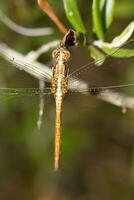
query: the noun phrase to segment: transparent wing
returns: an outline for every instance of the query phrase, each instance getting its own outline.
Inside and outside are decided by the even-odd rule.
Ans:
[[[85,94],[89,94],[93,96],[97,96],[106,95],[110,93],[110,90],[114,90],[121,91],[119,90],[127,88],[132,89],[134,90],[134,84],[123,84],[121,85],[102,86],[90,86],[90,84],[87,88],[83,89],[85,88],[79,90],[79,89],[72,90],[69,92],[78,93]]]
[[[125,58],[120,58],[119,55],[122,50],[125,54],[125,49],[129,49],[134,51],[134,40],[128,41],[125,45],[120,48],[116,49],[112,54],[108,55],[105,56],[105,61],[104,60],[104,57],[101,59],[97,61],[92,60],[92,61],[73,71],[69,76],[69,88],[75,91],[83,93],[98,94],[106,92],[107,90],[114,89],[123,90],[124,87],[126,91],[131,89],[132,93],[133,92],[134,84],[134,56],[132,57],[125,55],[124,54]],[[104,63],[101,66],[102,61],[104,61]],[[82,56],[85,58],[85,55]]]
[[[95,60],[91,60],[87,63],[79,67],[69,74],[69,78],[73,78],[74,76],[74,78],[79,77],[84,73],[88,73],[95,69],[100,68],[103,66],[105,65],[106,64],[110,64],[111,61],[115,59],[113,58],[119,58],[124,55],[124,57],[128,58],[132,56],[132,53],[130,53],[133,49],[134,51],[134,39],[131,39],[131,40],[125,43],[125,44],[118,48],[113,48],[113,51],[112,49],[110,54],[109,52],[109,54],[104,56],[104,54],[101,59]],[[103,64],[104,61],[107,61],[104,64],[104,65]],[[126,50],[127,48],[127,52]]]
[[[0,97],[3,96],[15,96],[13,97],[20,96],[39,96],[41,94],[45,96],[46,95],[50,95],[51,93],[51,89],[49,88],[45,88],[41,90],[38,88],[0,88]]]
[[[42,65],[41,63],[37,62],[33,62],[29,60],[28,59],[28,58],[17,52],[11,49],[5,45],[0,43],[0,58],[5,60],[11,64],[4,64],[1,60],[0,63],[0,65],[3,66],[7,66],[12,64],[12,65],[21,70],[23,70],[29,74],[39,79],[41,79],[49,82],[51,79],[51,69],[46,66],[47,65]]]

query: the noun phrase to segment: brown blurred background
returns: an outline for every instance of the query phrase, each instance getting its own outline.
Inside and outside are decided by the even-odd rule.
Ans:
[[[78,95],[70,95],[65,100],[63,108],[63,119],[62,152],[61,171],[58,173],[53,172],[53,157],[55,107],[53,98],[49,97],[45,97],[45,108],[42,127],[40,131],[37,130],[36,122],[38,118],[39,98],[27,97],[2,97],[0,101],[0,200],[7,200],[76,200],[134,200],[134,194],[134,111],[129,111],[123,115],[121,109],[102,101],[97,100],[93,97]],[[62,37],[61,33],[49,18],[39,8],[36,1],[30,0],[0,0],[0,9],[9,17],[18,24],[27,27],[54,27],[54,35],[37,37],[28,37],[20,35],[12,31],[0,21],[0,40],[20,52],[25,54],[29,51],[39,48],[42,44]],[[0,65],[0,87],[38,87],[38,80],[25,73],[11,66],[5,64],[1,58]],[[107,33],[106,38],[109,41],[121,32],[134,18],[134,0],[117,0],[115,3],[115,16],[113,24]],[[132,64],[125,68],[116,68],[112,71],[119,83],[134,82],[134,70]],[[89,31],[89,35],[91,35],[91,5],[92,1],[88,0],[78,0],[79,6],[86,27]],[[48,0],[62,21],[69,27],[70,26],[65,16],[62,1]],[[85,50],[78,50],[76,55],[72,59],[72,65],[77,66],[87,62],[87,56],[85,59]],[[51,50],[46,54],[39,59],[46,64],[51,62]],[[134,96],[133,88],[130,94]]]

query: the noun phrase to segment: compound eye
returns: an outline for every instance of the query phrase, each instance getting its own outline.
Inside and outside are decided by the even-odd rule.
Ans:
[[[70,52],[69,51],[65,51],[64,53],[64,57],[65,61],[69,60],[70,56]]]
[[[58,60],[60,53],[61,52],[57,49],[58,50],[55,50],[52,52],[52,56],[54,60]]]

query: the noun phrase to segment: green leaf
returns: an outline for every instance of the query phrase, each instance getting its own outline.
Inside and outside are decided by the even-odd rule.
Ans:
[[[132,35],[134,32],[134,21],[132,22],[124,29],[122,33],[113,39],[111,44],[116,47],[118,47],[125,43]]]
[[[95,61],[96,65],[100,66],[101,65],[102,65],[105,60],[105,55],[101,52],[95,47],[91,45],[88,47],[88,48],[90,55]]]
[[[94,31],[97,36],[99,39],[103,39],[104,38],[104,34],[111,24],[113,20],[114,8],[114,0],[93,0],[92,8],[93,22]]]
[[[122,44],[122,42],[117,43],[119,44],[115,43],[109,43],[101,41],[94,41],[94,46],[98,47],[100,49],[105,53],[113,57],[116,57],[125,58],[134,56],[134,39],[130,39],[129,41],[125,42]]]
[[[106,0],[105,16],[105,27],[107,30],[110,26],[113,20],[114,12],[114,7],[115,1],[113,0]]]
[[[79,12],[76,0],[63,0],[65,12],[66,12],[66,15],[69,21],[76,31],[82,33],[86,33],[86,30],[82,21],[82,19]]]
[[[99,39],[103,39],[104,37],[104,30],[103,26],[102,17],[101,13],[100,6],[102,2],[102,0],[93,0],[92,9],[93,26],[93,30],[95,34],[96,34]]]
[[[113,56],[111,57],[124,58],[128,58],[134,56],[134,49],[130,49],[120,48],[107,48],[109,47],[105,48],[107,47],[101,49],[107,54]]]

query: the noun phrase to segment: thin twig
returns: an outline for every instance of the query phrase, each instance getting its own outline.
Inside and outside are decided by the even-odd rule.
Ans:
[[[9,18],[0,10],[0,19],[7,27],[16,32],[22,35],[33,37],[35,37],[49,35],[53,34],[54,30],[53,32],[53,29],[48,27],[49,28],[29,28],[23,27],[19,25],[18,25],[15,23]]]
[[[48,52],[49,50],[58,46],[60,42],[59,40],[55,40],[53,41],[48,43],[41,46],[41,47],[34,51],[29,52],[26,56],[28,59],[33,61],[38,59],[42,54]]]
[[[41,92],[40,91],[40,95],[39,110],[37,124],[38,130],[40,130],[42,124],[42,120],[44,111],[44,100],[45,100],[43,92],[45,87],[45,82],[43,80],[39,80],[39,88]]]
[[[53,9],[50,5],[46,0],[38,0],[38,4],[42,10],[46,13],[57,26],[61,32],[65,34],[67,31],[67,30],[63,24],[60,20],[55,13]]]

